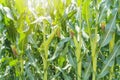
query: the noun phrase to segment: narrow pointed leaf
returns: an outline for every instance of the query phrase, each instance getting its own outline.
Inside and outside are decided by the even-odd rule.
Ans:
[[[102,42],[101,47],[103,47],[109,43],[112,38],[113,32],[115,25],[117,12],[117,8],[116,11],[116,12],[113,19],[108,23],[106,27],[106,31],[103,37],[103,38]]]
[[[113,53],[106,59],[104,63],[106,63],[103,67],[99,75],[98,74],[98,78],[101,78],[105,76],[108,72],[108,67],[113,65],[113,60],[114,62],[115,57],[118,57],[116,56],[120,54],[119,50],[120,52],[120,39],[116,44],[114,48]]]

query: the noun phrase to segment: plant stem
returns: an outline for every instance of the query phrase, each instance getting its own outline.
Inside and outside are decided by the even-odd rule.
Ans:
[[[92,55],[92,59],[93,71],[92,80],[96,80],[97,68],[97,51],[96,53],[97,45],[97,40],[98,26],[98,21],[97,23],[98,19],[99,18],[96,18],[95,27],[96,27],[95,30],[95,36],[93,40],[91,41],[92,45],[91,43]],[[98,15],[97,8],[97,0],[95,0],[95,8],[96,10],[94,15],[97,16]]]
[[[43,58],[44,70],[44,79],[42,80],[47,80],[47,59],[45,58]]]
[[[115,38],[115,34],[114,32],[112,40],[110,41],[109,48],[110,53],[111,53],[114,47]],[[114,64],[110,69],[110,71],[109,80],[112,80],[113,78],[114,66]]]
[[[80,58],[80,62],[79,60],[77,67],[78,73],[78,80],[81,80],[81,72],[82,74],[81,70],[82,64],[81,66],[82,60]]]
[[[21,71],[21,80],[25,78],[23,78],[24,66],[23,61],[23,57],[24,45],[24,41],[23,39],[22,45],[21,54],[20,55],[20,59]]]
[[[23,64],[22,61],[23,63],[22,58],[22,54],[21,57],[21,76],[22,78],[23,68]]]
[[[44,76],[43,80],[47,80],[47,76],[48,62],[48,55],[49,45],[52,40],[54,37],[56,33],[60,28],[58,26],[51,34],[49,38],[46,40],[45,36],[46,32],[45,34],[45,27],[44,30],[43,41],[43,45],[42,43],[40,49],[41,47],[41,49],[44,53],[43,55],[42,53],[43,66],[44,72]],[[41,51],[40,50],[40,52],[41,52]]]
[[[81,38],[82,40],[81,35],[81,31],[79,34],[79,53],[78,51],[79,55],[78,53],[79,57],[77,58],[78,60],[77,59],[78,63],[78,80],[81,80],[81,72],[82,74],[81,70],[82,66],[81,62],[82,64],[81,53],[81,46],[82,42]]]
[[[97,56],[96,52],[97,42],[97,26],[95,29],[95,36],[92,41],[92,38],[91,41],[92,45],[91,43],[92,56],[92,60],[93,70],[92,80],[96,80],[96,75],[97,63]]]
[[[44,76],[43,80],[47,80],[47,64],[48,52],[47,54],[48,50],[48,46],[46,46],[46,43],[44,46],[44,52],[45,52],[43,56],[43,61],[44,67],[43,68],[44,72]],[[45,36],[46,34],[46,26],[44,26],[44,33],[43,38],[44,44],[46,40]]]
[[[76,57],[77,57],[77,66],[78,74],[77,72],[78,76],[78,80],[81,80],[82,69],[81,71],[82,67],[82,63],[81,50],[82,44],[82,40],[81,33],[82,35],[81,29],[81,25],[80,26],[80,30],[78,34],[79,38],[79,42],[78,49]],[[81,13],[82,5],[82,1],[80,1],[80,24],[83,24],[82,23],[82,11]]]
[[[76,52],[75,56],[76,54],[77,64],[77,80],[81,80],[81,72],[82,74],[81,69],[82,65],[81,62],[82,64],[81,53],[81,42],[82,44],[81,35],[81,31],[78,36],[79,36],[79,40],[81,41],[78,42],[75,36],[74,38],[74,42],[76,47],[75,54]]]

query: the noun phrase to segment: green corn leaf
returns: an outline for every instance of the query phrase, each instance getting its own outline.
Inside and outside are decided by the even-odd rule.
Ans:
[[[56,67],[56,69],[58,69],[61,73],[62,71],[62,73],[64,80],[72,80],[70,76],[67,75],[63,69],[64,68]]]
[[[26,68],[27,75],[29,78],[29,80],[35,80],[34,77],[29,68]]]
[[[68,20],[74,15],[77,13],[77,10],[73,10],[71,11],[67,14],[63,14],[65,15],[61,18],[61,23],[63,23]]]
[[[104,61],[105,64],[102,69],[99,75],[98,74],[98,78],[101,78],[105,76],[108,72],[108,67],[113,65],[113,62],[116,56],[117,57],[120,53],[120,40],[119,40],[114,47],[113,53]]]
[[[104,14],[105,16],[105,12],[108,8],[109,10],[109,5],[108,1],[110,0],[105,0],[105,1],[101,3],[101,9],[102,9],[99,16],[98,22],[101,22],[103,18]]]
[[[17,58],[16,60],[11,60],[9,64],[11,67],[16,66],[18,62]]]
[[[64,39],[59,42],[57,47],[53,55],[50,59],[47,60],[52,61],[58,57],[63,50],[64,46],[65,43],[70,41],[70,38],[66,38]]]
[[[63,65],[65,61],[66,57],[65,59],[65,56],[60,56],[58,59],[58,63],[59,67],[63,67]]]
[[[90,4],[90,0],[84,0],[82,8],[84,10],[82,11],[83,17],[86,21],[87,20],[90,18],[90,12],[89,8]]]
[[[49,45],[56,34],[59,28],[58,26],[51,34],[47,40],[41,44],[40,48],[37,50],[40,52],[44,50],[44,48],[45,46],[47,50],[49,46]]]
[[[120,57],[119,55],[116,59],[116,63],[120,66]]]
[[[84,79],[82,80],[88,80],[88,79],[90,75],[91,63],[90,61],[88,64],[88,66],[85,72]]]
[[[115,15],[114,13],[114,18],[109,22],[105,28],[105,32],[106,31],[104,35],[103,34],[103,39],[101,45],[101,47],[103,47],[109,43],[112,38],[113,34],[113,32],[115,25],[117,12],[117,8],[116,11]]]
[[[51,23],[51,19],[50,16],[46,16],[46,17],[41,16],[39,17],[34,21],[30,24],[33,24],[43,22],[45,20],[49,23]]]
[[[59,72],[57,73],[53,76],[51,76],[50,80],[56,80],[56,79],[60,74],[62,72]]]
[[[26,1],[27,0],[15,0],[15,5],[17,9],[20,14],[24,12],[26,7],[26,3],[25,5]]]
[[[8,26],[7,29],[7,35],[10,41],[11,40],[13,42],[15,42],[17,38],[18,34],[16,28],[13,26]],[[11,23],[11,25],[12,25],[12,24]]]
[[[7,7],[3,7],[5,12],[6,12],[6,15],[9,19],[14,20],[13,16],[10,9]]]
[[[70,49],[68,54],[68,58],[69,62],[73,67],[75,70],[77,66],[75,65],[76,63],[75,59],[72,55],[72,50]]]
[[[59,29],[59,27],[57,27],[51,34],[49,38],[47,39],[45,43],[47,47],[48,46],[49,46],[50,43],[56,34]]]

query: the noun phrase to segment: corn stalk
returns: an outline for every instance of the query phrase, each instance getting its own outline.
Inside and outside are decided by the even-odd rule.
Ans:
[[[115,33],[114,33],[112,38],[109,44],[109,52],[112,53],[114,47],[115,39]],[[109,80],[112,80],[114,75],[114,64],[110,69],[110,71]]]

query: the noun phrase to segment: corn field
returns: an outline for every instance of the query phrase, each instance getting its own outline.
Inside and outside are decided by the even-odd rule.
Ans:
[[[0,80],[120,80],[120,0],[0,0]]]

